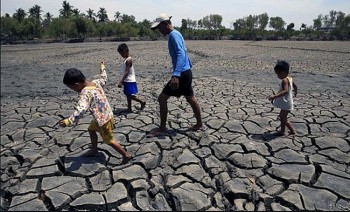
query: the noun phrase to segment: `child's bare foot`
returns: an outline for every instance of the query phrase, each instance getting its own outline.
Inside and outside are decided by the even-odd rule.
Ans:
[[[142,111],[145,107],[146,106],[146,102],[142,102],[141,105],[140,111],[141,109]]]
[[[96,151],[89,150],[89,151],[83,154],[82,156],[85,157],[94,157],[98,156],[98,152]]]

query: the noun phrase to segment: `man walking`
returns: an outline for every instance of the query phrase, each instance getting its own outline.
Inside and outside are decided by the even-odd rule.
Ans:
[[[171,96],[179,97],[183,95],[191,106],[195,117],[197,122],[194,126],[190,127],[189,130],[197,131],[198,130],[204,130],[204,126],[202,122],[200,106],[199,105],[196,98],[195,98],[192,86],[192,74],[191,69],[192,65],[189,57],[187,51],[184,39],[180,32],[175,29],[172,25],[170,18],[172,17],[165,14],[161,14],[154,22],[151,27],[152,30],[158,29],[164,36],[169,34],[168,43],[168,47],[170,56],[171,56],[173,68],[173,72],[172,76],[170,80],[163,89],[161,93],[158,98],[160,106],[160,126],[150,132],[149,136],[157,136],[165,134],[167,130],[166,127],[167,116],[168,112],[167,101]]]

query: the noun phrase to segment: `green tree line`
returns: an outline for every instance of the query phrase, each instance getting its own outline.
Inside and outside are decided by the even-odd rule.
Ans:
[[[64,0],[61,9],[59,9],[59,17],[54,18],[50,11],[44,14],[39,5],[35,5],[27,12],[21,8],[17,9],[13,15],[7,14],[1,17],[1,39],[2,43],[7,42],[14,43],[21,40],[48,39],[54,41],[64,41],[72,39],[83,40],[87,38],[108,38],[120,40],[138,39],[145,40],[155,40],[163,36],[156,30],[154,31],[150,29],[152,21],[145,19],[140,22],[136,21],[133,15],[122,14],[118,11],[115,12],[114,17],[108,17],[106,9],[101,6],[97,12],[89,8],[86,12],[82,12],[78,9],[73,7],[68,1]],[[227,28],[222,25],[222,16],[218,14],[211,14],[206,16],[199,20],[182,19],[181,26],[176,28],[181,31],[186,39],[247,39],[251,40],[266,39],[288,39],[292,38],[311,39],[335,39],[346,40],[350,38],[350,14],[346,14],[340,11],[331,10],[329,14],[323,15],[321,14],[313,20],[314,25],[310,26],[303,24],[295,29],[294,23],[286,23],[282,17],[270,17],[266,12],[259,15],[250,15],[231,22],[230,28]]]

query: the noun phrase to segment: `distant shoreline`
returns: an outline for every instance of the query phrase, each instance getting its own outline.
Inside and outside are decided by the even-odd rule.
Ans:
[[[28,44],[51,43],[73,43],[96,42],[116,42],[139,41],[157,41],[166,40],[163,38],[151,39],[147,37],[144,38],[136,37],[135,38],[131,37],[126,38],[122,37],[91,37],[87,38],[71,38],[63,40],[57,39],[41,39],[35,38],[31,40],[14,40],[16,41],[2,40],[0,45],[5,45]],[[212,37],[202,39],[190,38],[185,38],[185,40],[203,40],[201,41],[209,40],[207,41],[214,40],[221,40],[244,41],[343,41],[345,42],[350,41],[349,39],[336,39],[333,37],[311,38],[309,37],[293,37],[289,38],[275,37],[258,37],[254,39],[250,39],[243,37],[234,37],[236,38],[222,37],[218,38]]]

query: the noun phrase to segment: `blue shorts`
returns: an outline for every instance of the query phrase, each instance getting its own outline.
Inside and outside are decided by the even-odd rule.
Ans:
[[[136,95],[138,93],[138,89],[137,84],[136,82],[124,82],[123,84],[124,90],[124,94],[127,96]]]

